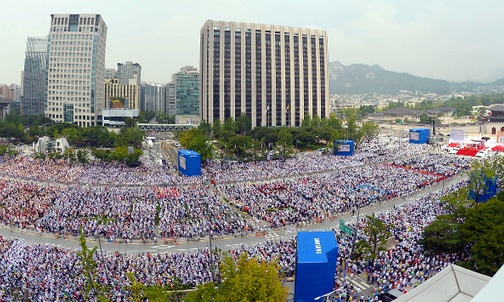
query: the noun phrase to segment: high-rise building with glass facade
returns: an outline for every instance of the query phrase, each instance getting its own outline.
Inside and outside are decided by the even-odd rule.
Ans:
[[[44,113],[46,102],[47,78],[46,67],[47,61],[48,41],[48,37],[28,37],[26,47],[23,77],[23,96],[21,100],[20,107],[21,113],[24,115],[36,115]]]
[[[141,71],[142,69],[140,64],[131,62],[132,61],[126,61],[126,63],[118,63],[117,66],[117,73],[116,77],[119,81],[120,84],[127,85],[129,84],[131,79],[136,79],[138,87],[139,86],[141,86]]]
[[[105,58],[107,27],[101,15],[97,14],[52,14],[48,46],[48,67],[47,102],[45,115],[56,122],[63,122],[74,123],[84,127],[89,126],[95,126],[100,124],[99,118],[105,105],[104,85],[105,69]]]
[[[200,75],[196,68],[190,66],[186,66],[181,68],[180,72],[173,74],[173,81],[175,84],[176,110],[176,116],[199,116],[199,99]]]
[[[282,26],[208,20],[200,31],[200,63],[201,79],[200,114],[202,120],[212,123],[218,119],[223,121],[230,117],[235,118],[244,113],[251,118],[252,126],[276,126],[287,125],[299,126],[305,115],[325,117],[329,114],[328,47],[326,30]]]
[[[140,110],[142,111],[163,112],[166,106],[165,104],[166,100],[165,98],[166,88],[164,84],[156,83],[148,83],[144,82],[141,86],[140,97]]]

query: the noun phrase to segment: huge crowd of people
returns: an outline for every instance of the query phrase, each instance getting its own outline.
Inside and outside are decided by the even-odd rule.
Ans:
[[[352,157],[339,157],[316,154],[302,155],[282,161],[239,163],[210,163],[203,171],[203,176],[193,178],[176,175],[161,167],[147,166],[128,168],[115,163],[70,164],[64,161],[38,160],[25,156],[0,160],[0,224],[42,232],[78,235],[81,229],[86,236],[101,236],[111,239],[151,239],[157,236],[175,238],[204,236],[210,233],[222,235],[252,231],[263,223],[276,227],[300,223],[313,223],[333,219],[342,213],[405,196],[468,169],[472,160],[466,158],[427,153],[428,147],[408,144],[399,150],[388,150],[382,143],[370,142]],[[417,243],[425,226],[444,210],[436,192],[410,204],[396,207],[377,216],[395,227],[393,231],[397,243],[387,252],[380,254],[374,267],[365,261],[347,260],[351,245],[349,238],[338,235],[340,248],[340,267],[345,267],[349,276],[366,271],[372,283],[382,290],[393,287],[405,289],[428,278],[448,264],[456,260],[457,255],[426,255]],[[85,282],[78,256],[75,251],[0,237],[0,301],[14,300],[18,297],[40,301],[84,300]],[[168,285],[176,281],[192,286],[211,280],[210,253],[207,249],[176,254],[141,254],[105,253],[104,259],[95,254],[100,280],[110,287],[110,293],[118,302],[127,299],[129,282],[126,273],[131,271],[138,280],[146,284]],[[241,253],[267,260],[277,259],[284,275],[293,275],[295,268],[296,240],[292,239],[282,241],[269,241],[253,246],[242,245],[230,252],[237,258]],[[350,282],[338,284],[341,295],[348,297],[356,293]],[[366,220],[360,220],[358,228],[363,229]]]
[[[336,231],[339,246],[338,273],[346,276],[345,281],[337,283],[338,292],[345,301],[357,296],[359,291],[350,281],[353,276],[366,272],[369,277],[368,281],[376,286],[378,292],[392,287],[405,291],[428,279],[448,265],[456,261],[460,255],[451,254],[433,255],[426,253],[418,242],[422,235],[422,230],[438,215],[447,211],[439,201],[441,192],[426,195],[411,203],[397,206],[377,215],[377,217],[393,227],[391,231],[396,241],[391,249],[379,254],[373,266],[366,260],[351,260],[352,239]],[[76,253],[59,247],[29,243],[19,240],[10,240],[0,237],[0,300],[7,300],[21,297],[29,300],[50,301],[83,301],[86,280],[82,273],[82,268]],[[129,294],[130,282],[126,274],[131,271],[139,281],[145,284],[171,285],[176,281],[192,286],[212,280],[209,249],[179,253],[144,254],[106,253],[104,258],[95,253],[95,259],[98,263],[98,279],[109,287],[109,294],[119,301],[124,301]],[[231,255],[236,258],[243,253],[256,258],[267,261],[276,260],[285,276],[293,275],[295,270],[296,240],[294,236],[289,240],[269,241],[252,246],[242,245],[232,250]],[[365,226],[366,218],[358,221],[358,239],[365,238],[362,230]],[[453,190],[466,184],[462,182],[445,190]]]
[[[420,156],[414,159],[399,161],[394,164],[380,164],[355,166],[332,172],[321,173],[298,178],[293,178],[265,183],[245,183],[239,186],[235,184],[226,184],[217,187],[234,205],[256,217],[271,224],[271,226],[276,227],[294,223],[323,221],[354,208],[367,206],[410,194],[415,191],[466,170],[471,162],[467,159],[435,154],[436,155]]]

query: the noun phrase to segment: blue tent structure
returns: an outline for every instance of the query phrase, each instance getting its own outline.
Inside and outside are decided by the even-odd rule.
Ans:
[[[178,150],[178,170],[183,174],[187,176],[197,176],[201,175],[201,158],[200,154],[194,151],[190,150]]]
[[[297,239],[297,255],[294,302],[310,302],[315,301],[315,298],[320,297],[333,291],[338,253],[338,245],[333,231],[319,231],[315,232],[298,232]]]
[[[429,143],[430,139],[430,129],[426,128],[414,128],[409,130],[409,143],[416,144],[424,144]]]
[[[355,145],[353,140],[335,140],[334,142],[333,153],[334,155],[343,156],[349,156],[353,155],[354,151]]]

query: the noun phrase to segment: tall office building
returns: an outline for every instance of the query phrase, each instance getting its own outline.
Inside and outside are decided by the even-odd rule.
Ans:
[[[107,79],[117,79],[117,71],[115,69],[111,68],[105,68],[105,73],[104,78]]]
[[[166,89],[164,84],[156,83],[148,83],[144,82],[141,86],[140,97],[140,110],[142,111],[163,112],[166,106],[165,104],[166,100],[165,97]]]
[[[175,84],[176,110],[176,116],[199,116],[199,99],[200,75],[196,68],[190,66],[186,66],[181,68],[180,72],[173,74],[173,81]]]
[[[299,125],[306,114],[323,118],[328,115],[329,104],[328,47],[326,31],[317,29],[208,20],[201,29],[200,42],[200,62],[201,80],[200,113],[202,120],[212,123],[218,119],[223,121],[230,117],[235,118],[244,113],[251,118],[252,127],[261,126]]]
[[[47,57],[48,37],[28,37],[26,47],[23,77],[23,96],[21,100],[20,108],[22,115],[36,115],[44,113],[46,102],[47,76],[46,71]]]
[[[56,122],[62,122],[75,123],[81,126],[95,126],[100,124],[99,119],[101,112],[105,105],[104,85],[105,67],[105,58],[107,27],[101,15],[97,14],[52,14],[48,46],[48,76],[47,103],[45,115]]]
[[[138,87],[139,86],[141,86],[141,69],[142,69],[140,64],[131,62],[132,61],[126,61],[126,64],[120,63],[117,64],[117,73],[116,77],[119,81],[120,84],[127,85],[129,84],[129,80],[134,79],[136,79]]]
[[[176,114],[176,87],[175,83],[171,82],[172,83],[167,83],[165,87],[166,88],[165,97],[166,101],[165,102],[165,109],[164,111],[166,115],[171,116],[175,116]]]

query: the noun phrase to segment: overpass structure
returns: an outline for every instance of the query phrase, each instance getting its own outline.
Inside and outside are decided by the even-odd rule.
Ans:
[[[142,123],[138,123],[137,126],[138,129],[149,131],[163,131],[170,132],[174,131],[187,130],[191,129],[195,127],[193,124],[156,124]]]

